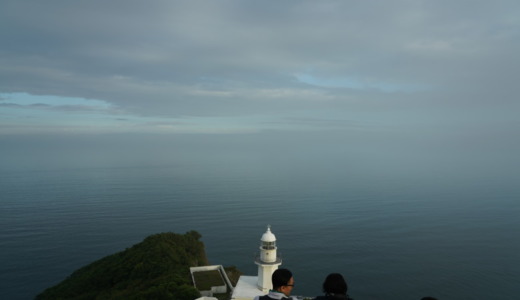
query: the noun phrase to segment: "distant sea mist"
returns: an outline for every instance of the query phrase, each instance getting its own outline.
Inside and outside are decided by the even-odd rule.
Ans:
[[[520,292],[520,241],[517,237],[520,230],[520,209],[519,164],[514,147],[494,148],[491,144],[465,145],[414,141],[402,136],[385,137],[370,135],[306,134],[284,135],[273,132],[254,135],[231,135],[141,136],[129,135],[77,137],[37,136],[2,136],[0,178],[0,289],[4,299],[30,299],[43,290],[59,282],[76,269],[102,257],[126,249],[151,234],[169,231],[180,233],[195,230],[201,232],[210,263],[236,266],[247,275],[257,275],[253,256],[258,250],[259,240],[269,223],[276,236],[284,267],[291,269],[295,275],[295,295],[315,296],[321,293],[321,283],[328,273],[341,272],[349,283],[349,294],[355,299],[417,299],[429,295],[442,299],[517,299]]]

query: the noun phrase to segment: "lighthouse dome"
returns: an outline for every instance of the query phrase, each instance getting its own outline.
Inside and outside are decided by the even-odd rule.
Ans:
[[[267,228],[267,230],[262,236],[261,241],[264,242],[275,242],[276,240],[276,239],[275,235],[271,232],[270,227],[269,225]]]

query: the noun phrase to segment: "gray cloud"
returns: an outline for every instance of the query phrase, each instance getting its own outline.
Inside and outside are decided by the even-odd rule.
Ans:
[[[81,105],[53,105],[42,103],[36,103],[24,105],[15,103],[0,103],[0,107],[12,108],[19,109],[33,109],[50,111],[63,112],[92,113],[90,112],[113,114],[120,114],[121,112],[114,108],[106,107],[93,106]]]
[[[184,2],[90,1],[86,2],[36,1],[3,1],[0,5],[0,37],[3,43],[0,53],[0,93],[25,92],[33,94],[79,97],[107,101],[130,113],[153,116],[214,116],[283,113],[320,109],[361,110],[395,105],[404,111],[421,103],[432,108],[448,105],[494,105],[498,102],[516,106],[517,83],[520,61],[517,57],[520,31],[519,4],[514,1],[489,2],[485,1],[378,1],[374,3],[348,1],[314,2],[268,2],[256,3],[236,1],[202,2],[196,1]],[[366,83],[364,89],[320,87],[299,81],[296,74],[309,74],[320,80],[341,80],[347,78]],[[391,93],[377,90],[377,85],[412,86],[429,86],[431,93]]]

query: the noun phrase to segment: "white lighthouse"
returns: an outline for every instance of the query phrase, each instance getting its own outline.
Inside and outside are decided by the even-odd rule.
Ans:
[[[258,275],[257,286],[262,292],[267,293],[272,287],[272,283],[271,278],[273,273],[278,267],[282,262],[281,258],[277,256],[276,238],[274,234],[270,231],[270,225],[267,226],[267,231],[262,235],[260,245],[260,254],[256,257],[255,262],[258,266]]]
[[[272,287],[272,280],[271,278],[274,271],[278,269],[278,266],[282,264],[282,259],[277,255],[276,238],[275,236],[271,231],[270,225],[268,225],[267,230],[262,236],[260,242],[260,253],[255,258],[255,262],[258,266],[258,276],[251,276],[241,275],[232,293],[231,300],[252,300],[257,296],[261,294],[266,295]]]

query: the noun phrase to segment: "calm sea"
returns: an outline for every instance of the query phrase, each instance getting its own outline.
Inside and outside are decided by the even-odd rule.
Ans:
[[[30,299],[46,288],[58,283],[79,267],[138,243],[151,234],[169,231],[180,233],[195,229],[202,235],[211,264],[234,265],[248,275],[257,275],[253,257],[258,248],[259,240],[269,223],[278,240],[279,251],[283,257],[283,266],[292,270],[295,275],[295,294],[310,296],[321,294],[320,284],[329,272],[341,272],[348,281],[350,295],[356,299],[416,299],[430,295],[443,299],[520,299],[520,188],[511,180],[505,181],[469,172],[454,178],[441,172],[417,172],[408,176],[372,173],[359,174],[343,166],[338,169],[331,165],[304,163],[297,165],[272,164],[268,166],[229,165],[225,161],[138,167],[94,167],[12,170],[0,173],[0,299]]]

